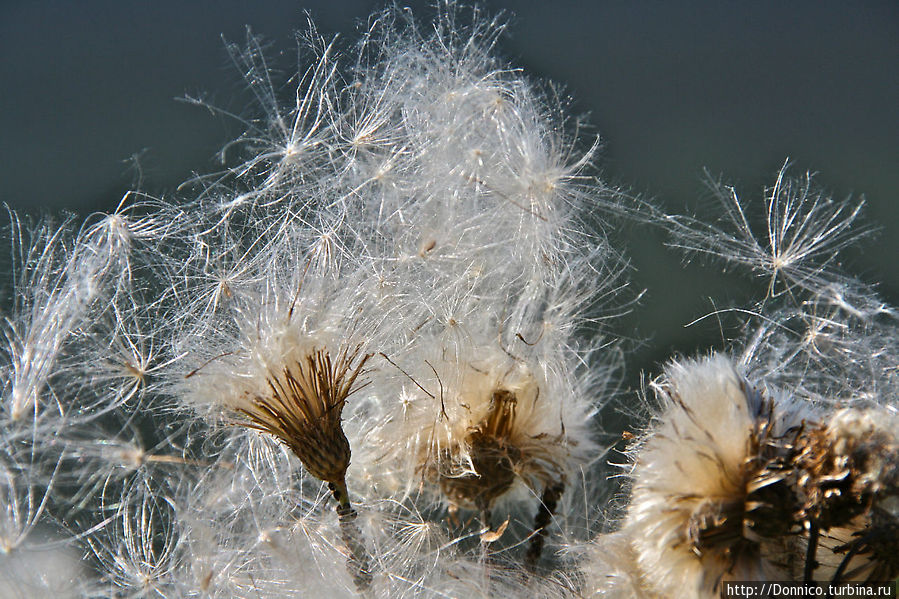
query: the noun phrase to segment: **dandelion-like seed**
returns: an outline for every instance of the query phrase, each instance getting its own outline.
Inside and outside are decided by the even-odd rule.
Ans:
[[[748,203],[740,198],[735,189],[711,180],[710,187],[723,210],[720,225],[714,226],[692,218],[680,217],[664,219],[676,240],[671,244],[687,251],[719,257],[726,263],[748,267],[756,274],[769,279],[768,294],[772,298],[795,288],[818,292],[833,284],[842,282],[846,279],[829,267],[841,250],[852,244],[868,232],[864,227],[852,227],[860,214],[863,202],[852,204],[849,200],[838,202],[815,189],[810,174],[799,180],[786,176],[789,164],[785,163],[778,174],[774,185],[766,190],[765,201],[766,229],[760,234],[755,231],[746,210]]]

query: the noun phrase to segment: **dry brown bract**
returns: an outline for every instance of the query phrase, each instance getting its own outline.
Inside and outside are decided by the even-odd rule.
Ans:
[[[808,554],[815,560],[806,567],[814,571],[814,577],[836,580],[889,580],[899,574],[899,542],[896,535],[899,525],[894,505],[899,497],[899,443],[893,433],[877,419],[886,417],[876,411],[850,408],[838,411],[827,424],[813,427],[798,437],[795,443],[794,465],[797,470],[796,490],[798,509],[797,519],[808,522],[812,532],[810,543],[816,543]]]
[[[715,498],[702,504],[694,511],[689,520],[686,536],[692,550],[698,556],[713,552],[729,564],[728,570],[732,570],[738,562],[764,560],[779,568],[785,567],[790,542],[789,535],[800,532],[800,527],[794,517],[794,501],[790,483],[791,471],[782,464],[783,453],[782,438],[775,434],[776,426],[773,402],[740,380],[740,391],[745,398],[747,411],[752,415],[753,426],[749,435],[744,463],[735,475],[738,479],[732,496]]]
[[[278,373],[271,372],[267,380],[270,394],[255,396],[247,406],[238,408],[237,412],[244,416],[243,426],[274,435],[298,457],[310,474],[337,487],[345,494],[344,479],[350,461],[351,451],[341,424],[342,410],[348,396],[357,390],[354,386],[370,354],[363,356],[353,368],[352,364],[359,352],[358,348],[350,352],[343,350],[333,362],[327,350],[317,349]]]
[[[371,562],[363,542],[361,531],[355,522],[357,515],[349,500],[345,479],[351,456],[350,447],[342,428],[341,415],[347,398],[361,387],[354,386],[371,354],[366,354],[353,366],[359,352],[358,347],[349,352],[344,348],[334,362],[326,349],[315,349],[279,372],[270,372],[267,381],[270,393],[256,395],[245,406],[234,409],[244,417],[243,426],[274,435],[296,455],[310,474],[326,482],[336,501],[342,539],[349,550],[348,567],[358,589],[368,589],[372,580]]]
[[[533,569],[540,557],[545,540],[546,532],[564,489],[564,476],[561,465],[553,461],[553,454],[563,442],[563,436],[553,437],[546,434],[530,435],[519,413],[521,397],[514,391],[502,387],[491,390],[488,410],[477,425],[470,428],[463,442],[465,450],[458,446],[444,451],[436,467],[436,472],[442,492],[450,501],[453,509],[458,506],[473,507],[480,511],[483,526],[491,527],[491,508],[496,500],[510,490],[518,476],[531,485],[543,484],[543,492],[525,562],[528,567]],[[534,395],[525,401],[537,402],[537,389],[524,388],[518,391]]]
[[[472,470],[458,475],[448,452],[441,461],[439,474],[441,487],[446,496],[456,505],[470,505],[483,512],[488,511],[494,500],[511,488],[515,478],[515,467],[521,458],[521,451],[510,442],[514,427],[517,398],[511,391],[501,389],[493,392],[488,414],[484,421],[472,430],[465,441],[469,449]]]

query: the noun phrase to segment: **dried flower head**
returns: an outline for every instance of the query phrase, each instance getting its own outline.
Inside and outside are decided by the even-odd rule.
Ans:
[[[422,448],[420,467],[436,482],[452,506],[476,509],[484,513],[519,480],[539,491],[544,487],[565,483],[567,440],[562,423],[557,419],[554,426],[547,422],[549,397],[541,396],[541,385],[525,365],[502,360],[497,363],[471,363],[454,395],[445,399],[446,414],[440,414],[433,433],[440,436],[434,444]]]
[[[372,567],[347,489],[346,478],[352,451],[342,426],[342,413],[348,397],[365,385],[358,384],[370,355],[360,355],[362,346],[341,344],[335,358],[327,348],[336,344],[332,337],[321,332],[310,339],[289,322],[269,330],[262,330],[257,338],[239,354],[222,355],[189,374],[187,378],[202,377],[203,381],[188,388],[187,394],[193,401],[216,402],[233,420],[234,424],[271,435],[296,455],[311,475],[325,482],[336,500],[341,537],[347,549],[348,568],[358,589],[368,588],[372,580]]]
[[[253,395],[232,406],[233,410],[244,417],[243,426],[271,434],[279,439],[299,458],[310,474],[328,483],[340,503],[346,495],[345,478],[351,453],[341,422],[342,411],[347,398],[360,387],[353,388],[370,354],[364,355],[357,361],[359,347],[351,351],[341,350],[334,362],[326,349],[314,349],[291,364],[285,365],[280,372],[271,371],[267,379],[269,393]]]
[[[724,580],[887,580],[899,573],[896,545],[899,463],[895,416],[881,406],[842,409],[828,416],[779,392],[755,390],[722,355],[701,360],[673,362],[653,386],[662,405],[659,421],[634,448],[633,491],[624,528],[619,532],[631,545],[637,557],[636,579],[644,581],[647,591],[665,596],[716,597]]]
[[[796,518],[804,522],[809,530],[804,577],[822,580],[888,580],[899,574],[899,557],[896,533],[899,529],[899,511],[896,504],[899,497],[899,439],[896,435],[895,417],[882,408],[845,408],[835,412],[827,422],[810,427],[796,438],[791,459],[795,471]]]
[[[521,459],[521,451],[510,441],[515,425],[515,413],[518,400],[514,392],[504,389],[496,389],[490,395],[488,411],[484,419],[473,427],[462,442],[467,448],[469,465],[454,464],[454,452],[459,458],[459,448],[445,450],[437,467],[441,488],[451,502],[476,508],[483,511],[488,509],[493,502],[510,488],[515,479],[515,466]]]
[[[631,536],[645,580],[659,593],[693,597],[716,597],[722,580],[758,580],[783,579],[792,554],[793,534],[799,530],[787,471],[781,469],[782,437],[801,424],[805,411],[766,398],[737,373],[732,363],[724,356],[714,355],[704,360],[673,362],[666,369],[665,377],[653,385],[663,406],[659,423],[636,448],[633,492],[624,531]]]

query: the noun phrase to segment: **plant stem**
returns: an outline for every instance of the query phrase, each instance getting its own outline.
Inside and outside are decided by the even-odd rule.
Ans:
[[[534,535],[531,540],[525,559],[526,566],[531,572],[535,571],[544,546],[548,527],[556,510],[558,502],[564,491],[564,486],[561,482],[545,488],[538,511],[535,517],[534,526]]]
[[[357,513],[350,503],[345,481],[341,481],[337,484],[329,483],[329,488],[338,504],[336,508],[342,539],[349,552],[347,559],[347,567],[357,588],[360,592],[368,589],[373,579],[371,559],[365,547],[361,530],[356,522]]]

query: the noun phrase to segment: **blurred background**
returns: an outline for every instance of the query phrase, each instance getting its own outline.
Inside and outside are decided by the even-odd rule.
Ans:
[[[703,168],[720,175],[760,207],[762,191],[788,156],[793,162],[792,174],[817,171],[817,183],[839,197],[865,195],[867,221],[880,227],[878,236],[847,256],[843,267],[865,280],[880,283],[880,291],[893,305],[899,302],[899,4],[894,0],[858,2],[812,0],[736,2],[716,0],[665,2],[624,0],[587,2],[493,0],[480,3],[490,15],[504,10],[511,24],[498,50],[531,76],[555,82],[572,101],[571,112],[585,114],[604,144],[597,163],[606,181],[651,198],[670,211],[701,210]],[[175,99],[200,94],[217,106],[247,111],[242,81],[226,55],[220,36],[242,43],[246,24],[270,41],[273,63],[288,72],[297,65],[293,30],[304,28],[307,10],[323,35],[355,40],[355,32],[383,2],[372,1],[114,0],[0,1],[0,202],[34,215],[112,210],[125,192],[137,185],[153,195],[168,195],[192,173],[216,170],[215,152],[241,130],[237,124]],[[727,333],[711,318],[689,327],[684,325],[718,307],[745,304],[764,295],[766,281],[749,288],[742,277],[720,273],[717,266],[683,263],[681,255],[663,246],[663,236],[642,228],[624,226],[615,235],[632,261],[634,288],[647,290],[638,307],[615,327],[639,340],[629,358],[629,384],[636,384],[641,370],[657,371],[657,364],[675,352],[689,354],[722,345]],[[408,2],[422,20],[434,13],[427,2]]]

